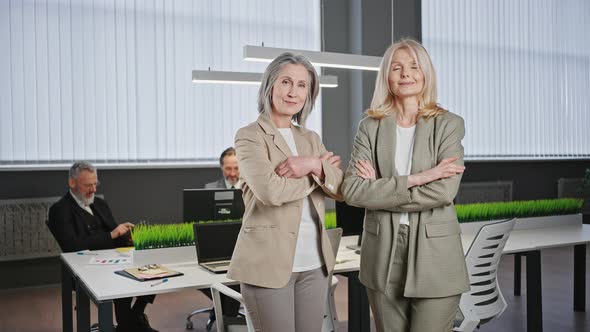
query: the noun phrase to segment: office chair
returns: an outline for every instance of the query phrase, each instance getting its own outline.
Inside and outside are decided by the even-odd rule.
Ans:
[[[244,302],[241,294],[234,290],[220,283],[216,283],[211,286],[211,292],[213,297],[213,301],[217,319],[216,324],[217,332],[254,332],[253,323]],[[330,273],[328,277],[329,283],[328,291],[325,308],[322,332],[335,332],[337,319],[334,298],[334,293],[339,280]],[[220,294],[223,294],[241,303],[244,307],[244,313],[246,325],[240,324],[239,325],[225,324],[222,311]],[[342,228],[326,230],[327,234],[336,257],[342,233]]]
[[[99,332],[99,324],[97,323],[93,323],[90,328],[90,332]],[[45,223],[46,225],[49,229],[52,235],[56,240],[57,242],[57,237],[55,237],[55,235],[54,231],[50,225],[49,224],[49,220],[47,219],[46,218]],[[72,282],[72,283],[74,290],[73,289],[74,293],[76,290],[76,286],[75,282]],[[61,250],[63,251],[63,248],[61,244],[58,240],[58,244]],[[75,310],[77,310],[77,306],[76,305]],[[114,325],[114,330],[116,327],[116,325]]]
[[[215,315],[214,307],[207,307],[209,308],[204,308],[195,310],[193,311],[187,316],[186,321],[186,326],[185,324],[186,329],[190,330],[194,329],[194,324],[191,320],[193,316],[203,313],[208,313],[209,317],[206,324],[206,331],[210,331],[216,319],[214,313]]]
[[[504,221],[485,225],[479,230],[466,255],[466,262],[471,290],[461,295],[460,303],[460,311],[455,322],[454,331],[469,332],[473,331],[481,325],[501,315],[507,309],[507,304],[502,294],[497,281],[497,272],[499,263],[504,247],[515,224],[515,218]]]

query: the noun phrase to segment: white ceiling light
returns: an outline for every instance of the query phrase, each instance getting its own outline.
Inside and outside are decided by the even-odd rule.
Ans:
[[[245,45],[243,51],[243,59],[252,61],[267,62],[271,61],[281,54],[287,52],[303,55],[309,59],[312,64],[322,67],[326,67],[352,69],[378,71],[381,60],[381,57],[327,52],[299,50],[291,49],[277,48],[261,46]]]
[[[262,78],[262,73],[240,72],[228,72],[222,71],[200,70],[192,70],[192,83],[205,83],[228,84],[260,85]],[[319,76],[320,87],[331,88],[338,86],[338,81],[336,76],[329,75]]]

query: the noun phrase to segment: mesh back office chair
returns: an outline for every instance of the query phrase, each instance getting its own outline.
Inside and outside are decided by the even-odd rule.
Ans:
[[[230,288],[220,283],[216,283],[211,286],[211,290],[213,297],[214,306],[217,318],[216,326],[218,332],[254,332],[254,329],[251,318],[245,305],[241,294]],[[246,325],[235,325],[225,324],[222,313],[222,309],[220,299],[220,294],[224,294],[234,299],[244,305]],[[338,281],[331,273],[328,278],[329,282],[328,293],[326,301],[323,324],[322,328],[322,332],[335,332],[337,319],[334,298],[334,294]],[[336,256],[342,234],[341,228],[327,230],[328,237],[330,240],[331,246]]]
[[[455,326],[454,331],[461,331],[470,332],[476,329],[479,325],[499,316],[505,311],[507,304],[502,294],[497,281],[497,270],[504,246],[515,224],[515,218],[501,222],[484,225],[477,234],[466,255],[466,264],[471,288],[469,292],[462,294],[460,302],[460,309]]]

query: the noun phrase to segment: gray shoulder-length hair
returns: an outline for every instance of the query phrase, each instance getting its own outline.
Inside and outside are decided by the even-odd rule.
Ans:
[[[71,167],[69,171],[69,178],[77,179],[78,178],[82,171],[88,171],[92,173],[97,173],[97,169],[94,165],[87,161],[79,161],[74,163]]]
[[[319,79],[317,73],[312,65],[307,58],[302,55],[297,55],[290,53],[283,53],[273,60],[268,66],[264,72],[259,90],[258,99],[258,109],[260,114],[264,113],[269,116],[272,114],[272,90],[282,68],[287,64],[301,65],[305,67],[309,74],[310,78],[308,95],[302,109],[293,116],[292,120],[299,125],[304,127],[307,118],[312,110],[319,91]]]

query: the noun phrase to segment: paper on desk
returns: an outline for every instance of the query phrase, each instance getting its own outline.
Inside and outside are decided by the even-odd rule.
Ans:
[[[117,253],[118,253],[120,257],[132,257],[133,255],[134,247],[120,247],[115,249]]]
[[[95,257],[91,258],[88,264],[91,265],[124,265],[131,264],[134,262],[133,261],[132,257],[126,257],[104,258],[93,258]]]

